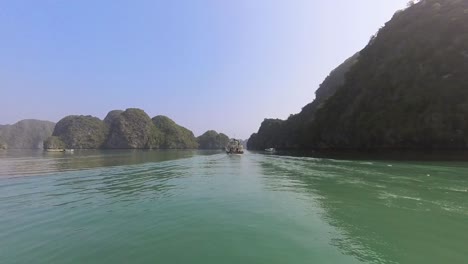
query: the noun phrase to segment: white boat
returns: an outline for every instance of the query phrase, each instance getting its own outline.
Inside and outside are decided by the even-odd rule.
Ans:
[[[275,148],[268,148],[264,150],[267,152],[275,152],[276,151]]]
[[[240,141],[240,140],[235,139],[231,139],[227,145],[226,145],[225,149],[227,154],[242,154],[244,153],[243,146]]]

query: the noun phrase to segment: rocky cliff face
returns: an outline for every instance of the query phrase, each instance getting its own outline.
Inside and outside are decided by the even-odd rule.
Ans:
[[[104,123],[108,126],[110,127],[119,117],[124,111],[122,110],[113,110],[109,112],[104,119]]]
[[[300,113],[290,116],[287,120],[273,119],[265,119],[262,123],[258,132],[254,134],[248,139],[247,148],[261,150],[272,147],[280,149],[294,149],[301,148],[303,143],[308,137],[308,127],[313,123],[317,109],[321,108],[331,96],[333,96],[340,87],[344,84],[345,76],[350,69],[359,59],[359,53],[356,53],[340,65],[329,74],[316,92],[316,99],[304,107]]]
[[[219,133],[219,135],[216,131],[212,130],[209,130],[197,138],[198,143],[199,145],[199,149],[223,149],[227,145],[229,141],[229,137],[223,133]]]
[[[51,136],[45,140],[43,144],[44,149],[64,149],[66,148],[66,144],[57,136]]]
[[[335,148],[339,147],[360,148],[451,149],[464,149],[468,147],[468,90],[468,78],[468,1],[450,0],[442,1],[424,0],[395,15],[361,53],[361,58],[349,72],[344,85],[317,114],[317,120],[312,129],[312,141],[308,144],[324,148]]]
[[[188,130],[188,129],[177,124],[169,118],[165,116],[160,115],[153,118],[152,121],[160,133],[160,140],[159,147],[165,149],[195,149],[199,146],[192,131]]]
[[[0,127],[0,148],[17,149],[41,149],[43,146],[43,141],[47,138],[52,135],[52,131],[54,130],[55,123],[47,121],[36,120],[32,119],[26,119],[18,122],[12,125],[4,125]]]
[[[468,91],[466,87],[468,80],[468,11],[468,1],[460,0],[437,1],[433,0],[423,0],[403,11],[397,12],[361,52],[351,67],[339,72],[346,72],[343,79],[332,86],[338,88],[326,90],[331,92],[324,101],[310,104],[303,109],[303,113],[293,116],[286,121],[281,122],[265,121],[257,134],[253,135],[249,141],[249,148],[258,149],[270,146],[280,148],[336,148],[368,149],[377,148],[422,149],[468,149]],[[317,100],[322,92],[317,90]]]
[[[94,149],[102,147],[104,144],[108,133],[108,129],[104,122],[96,117],[79,115],[71,115],[62,119],[56,124],[53,135],[61,140],[65,144],[66,148],[75,149]]]
[[[143,110],[134,108],[129,108],[119,114],[115,114],[112,121],[109,126],[110,131],[106,145],[107,148],[124,149],[140,149],[151,148],[155,145],[154,138],[154,134],[157,133],[151,119]]]

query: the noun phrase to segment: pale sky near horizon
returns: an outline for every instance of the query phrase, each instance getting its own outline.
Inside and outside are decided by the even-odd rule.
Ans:
[[[391,18],[394,12],[405,7],[408,0],[332,0],[324,1],[300,0],[208,0],[164,1],[150,0],[128,1],[106,0],[100,1],[30,0],[0,1],[0,124],[9,124],[28,118],[56,121],[67,115],[76,114],[92,115],[103,119],[109,110],[137,107],[145,110],[151,117],[161,114],[192,130],[197,136],[210,128],[240,138],[247,138],[258,129],[264,118],[286,118],[314,99],[314,92],[330,71],[350,56],[364,47],[372,35]]]

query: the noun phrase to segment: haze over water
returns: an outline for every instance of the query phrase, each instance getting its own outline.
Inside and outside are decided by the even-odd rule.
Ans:
[[[230,156],[217,152],[195,151],[86,151],[71,153],[48,153],[29,151],[0,151],[0,263],[290,263],[467,263],[468,256],[468,171],[466,162],[446,162],[358,161],[292,157],[249,153],[242,156]]]

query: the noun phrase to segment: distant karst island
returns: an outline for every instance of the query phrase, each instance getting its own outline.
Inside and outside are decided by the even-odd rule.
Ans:
[[[468,1],[450,0],[445,1],[423,0],[416,3],[410,3],[409,8],[397,12],[389,22],[373,37],[365,48],[352,56],[330,73],[316,92],[315,100],[304,107],[300,113],[290,116],[287,120],[273,119],[265,119],[257,133],[252,134],[248,142],[248,149],[259,150],[270,148],[284,149],[341,150],[346,149],[361,150],[384,149],[417,150],[468,150]]]
[[[55,124],[53,122],[36,120],[24,120],[12,125],[0,125],[0,149],[39,149],[43,148],[47,150],[80,149],[222,149],[229,142],[229,137],[225,134],[210,130],[197,138],[190,130],[177,124],[169,118],[161,115],[150,118],[142,109],[131,108],[124,110],[111,110],[103,120],[93,116],[75,115],[66,116]]]
[[[16,123],[12,125],[0,125],[0,149],[39,149],[43,147],[43,143],[45,139],[52,135],[54,129],[55,123],[48,121],[37,120],[31,119],[26,119]]]

